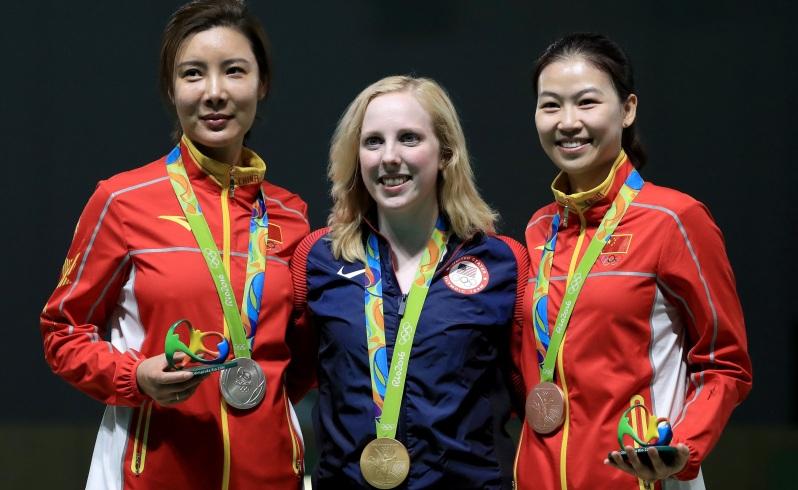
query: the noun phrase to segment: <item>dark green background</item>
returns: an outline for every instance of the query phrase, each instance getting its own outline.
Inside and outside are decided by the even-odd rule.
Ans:
[[[358,0],[317,2],[250,1],[272,38],[275,67],[273,89],[250,143],[269,162],[269,179],[298,193],[309,203],[312,226],[323,225],[329,206],[325,171],[328,142],[340,114],[362,87],[388,74],[409,73],[433,77],[447,87],[459,109],[483,195],[503,213],[502,231],[519,239],[529,215],[551,198],[546,189],[555,171],[539,147],[533,124],[534,100],[528,80],[532,62],[548,43],[570,30],[592,30],[606,33],[624,46],[636,65],[639,100],[638,122],[651,157],[644,178],[685,191],[707,204],[724,233],[746,315],[755,380],[752,396],[737,409],[722,440],[704,467],[709,488],[787,488],[787,471],[797,455],[796,361],[798,316],[792,291],[796,230],[794,196],[796,184],[795,115],[797,107],[795,11],[790,2],[600,2]],[[0,412],[0,488],[82,488],[102,407],[52,375],[44,362],[37,325],[38,314],[56,283],[78,214],[99,179],[153,160],[168,151],[172,124],[158,97],[156,75],[160,31],[179,1],[71,2],[44,0],[2,6],[2,109],[0,121],[6,189],[3,194],[4,260],[4,394]]]

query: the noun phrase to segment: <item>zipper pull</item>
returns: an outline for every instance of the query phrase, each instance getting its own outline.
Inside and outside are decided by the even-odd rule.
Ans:
[[[562,225],[563,227],[567,227],[568,226],[569,208],[568,206],[565,206],[565,210],[564,217]]]
[[[233,173],[235,168],[231,166],[230,172],[229,175],[229,197],[231,200],[234,196],[235,188],[235,182]]]
[[[402,318],[405,312],[407,299],[408,295],[404,294],[400,297],[399,301],[398,310],[398,315],[401,319]]]

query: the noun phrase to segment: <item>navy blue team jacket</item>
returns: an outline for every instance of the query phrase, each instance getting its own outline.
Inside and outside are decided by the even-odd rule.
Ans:
[[[445,254],[432,280],[413,343],[396,437],[407,448],[411,460],[410,473],[400,489],[508,489],[512,487],[513,442],[503,428],[510,415],[510,340],[513,323],[521,320],[516,309],[527,281],[528,261],[524,247],[507,237],[479,235],[465,243],[451,236]],[[309,235],[297,248],[292,263],[295,285],[295,304],[305,308],[302,322],[312,327],[318,338],[317,374],[319,398],[313,417],[320,456],[313,483],[314,489],[370,489],[358,469],[362,449],[376,436],[365,326],[364,301],[365,276],[363,264],[334,259],[326,228]],[[402,295],[391,265],[391,251],[386,241],[380,237],[387,355],[390,363],[399,320],[398,310]]]

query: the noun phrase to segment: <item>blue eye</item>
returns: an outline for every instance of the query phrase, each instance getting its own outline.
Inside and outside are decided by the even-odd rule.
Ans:
[[[368,148],[369,149],[373,149],[377,147],[383,142],[382,138],[375,136],[369,136],[364,139],[362,143],[364,147]]]
[[[413,145],[418,143],[422,140],[418,134],[411,132],[405,132],[400,135],[399,140],[401,142],[404,144],[408,144]]]

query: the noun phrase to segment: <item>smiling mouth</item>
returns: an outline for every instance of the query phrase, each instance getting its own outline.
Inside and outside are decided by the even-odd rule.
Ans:
[[[574,149],[591,143],[593,139],[579,138],[577,139],[567,139],[557,140],[555,144],[560,147],[567,149]]]
[[[405,175],[393,175],[389,176],[382,176],[378,178],[378,182],[383,185],[389,187],[398,186],[413,179],[409,176]]]

